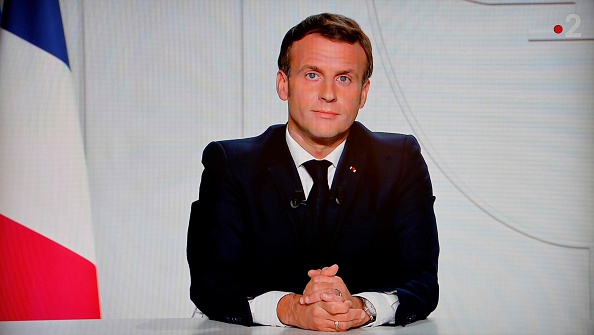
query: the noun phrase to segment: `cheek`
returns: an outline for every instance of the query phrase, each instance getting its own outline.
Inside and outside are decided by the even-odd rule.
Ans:
[[[344,104],[345,110],[349,112],[349,114],[353,114],[353,117],[355,117],[361,107],[362,97],[360,93],[361,92],[354,92],[344,96],[346,97],[344,99]]]

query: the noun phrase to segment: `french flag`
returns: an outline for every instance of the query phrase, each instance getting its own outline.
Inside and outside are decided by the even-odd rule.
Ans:
[[[91,217],[91,211],[86,162],[76,97],[70,68],[60,8],[58,0],[4,0],[0,22],[0,321],[76,319],[100,319],[100,306]]]

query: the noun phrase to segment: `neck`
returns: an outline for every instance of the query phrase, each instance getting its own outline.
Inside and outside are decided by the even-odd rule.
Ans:
[[[317,159],[322,159],[329,155],[332,151],[346,139],[349,133],[349,130],[332,138],[322,138],[318,139],[314,138],[309,138],[302,136],[289,122],[288,127],[289,135],[304,149],[314,157]]]

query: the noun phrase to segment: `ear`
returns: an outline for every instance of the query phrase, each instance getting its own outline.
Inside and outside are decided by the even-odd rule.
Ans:
[[[369,89],[370,85],[370,80],[368,79],[362,88],[360,99],[359,109],[363,108],[366,102]]]
[[[281,100],[285,101],[288,99],[289,95],[289,80],[287,74],[283,72],[285,71],[279,70],[277,74],[277,81],[276,86],[278,95]]]

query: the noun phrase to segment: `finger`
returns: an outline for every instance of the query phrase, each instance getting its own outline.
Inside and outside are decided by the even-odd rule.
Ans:
[[[339,283],[332,281],[319,281],[317,280],[315,281],[311,280],[306,287],[302,295],[306,296],[312,294],[315,292],[322,292],[331,293],[340,296],[346,297],[350,300],[350,294],[348,290],[344,284]]]
[[[337,295],[343,297],[347,300],[351,300],[353,298],[347,288],[341,280],[328,280],[320,279],[316,278],[311,280],[307,285],[303,293],[303,301],[310,303],[317,301],[316,299],[309,301],[307,297],[314,294],[322,293],[327,293]]]
[[[339,285],[346,286],[344,282],[341,277],[337,276],[328,276],[320,275],[312,278],[310,280],[311,283],[331,283],[338,287]]]
[[[336,324],[334,321],[330,320],[326,320],[323,322],[323,326],[313,329],[314,330],[324,332],[341,332],[343,331],[341,326],[340,323]]]
[[[323,268],[321,271],[321,275],[328,276],[335,276],[337,273],[339,268],[337,264],[333,264],[332,266]]]
[[[331,276],[317,275],[319,276],[315,276],[309,280],[313,283],[333,283],[340,284],[342,283],[342,279],[340,279],[340,277],[335,276]]]
[[[337,313],[332,316],[332,319],[339,322],[343,323],[362,324],[368,317],[364,310],[360,309],[356,309],[351,308],[347,312],[343,313]],[[328,307],[330,306],[325,306]]]
[[[329,302],[323,301],[316,304],[323,309],[329,314],[330,314],[334,316],[336,315],[348,313],[352,308],[352,303],[349,301],[333,302]]]
[[[343,328],[344,326],[345,325],[341,325],[340,322],[336,321],[332,321],[332,328],[334,328],[330,331],[335,332],[340,332],[345,330],[347,330]]]
[[[313,328],[315,329],[313,330],[328,332],[342,332],[347,330],[349,326],[350,323],[331,320],[332,319],[323,319],[325,320],[320,320],[316,322],[317,326]]]
[[[343,322],[344,323],[342,323],[338,321],[333,321],[334,331],[339,332],[345,331],[349,329],[347,324]]]
[[[321,275],[313,278],[308,282],[303,292],[302,296],[299,300],[301,304],[310,304],[326,299],[313,294],[318,294],[323,292],[328,293],[332,293],[345,298],[345,300],[351,300],[353,299],[348,289],[340,276],[334,276],[330,277]],[[333,265],[331,271],[335,271],[338,267],[337,265]],[[328,270],[330,268],[324,268],[322,271]],[[329,298],[325,300],[331,299]]]
[[[324,291],[328,290],[328,291],[334,288],[334,283],[330,282],[316,281],[310,280],[306,286],[302,294],[304,295],[311,294],[314,292],[319,291]]]
[[[334,320],[331,319],[334,317],[318,305],[320,304],[317,304],[306,307],[309,312],[307,313],[306,318],[305,326],[304,328],[313,330],[331,332],[335,332],[337,331]]]
[[[305,294],[300,297],[299,302],[302,304],[310,304],[315,303],[320,301],[337,302],[341,302],[346,300],[342,295],[337,293],[339,291],[331,287],[326,287],[328,288],[324,288],[308,293],[310,294]]]
[[[308,284],[307,291],[321,290],[327,287],[331,287],[335,289],[338,295],[341,295],[345,297],[350,300],[352,298],[348,289],[341,277],[337,276],[331,277],[321,276],[317,276],[319,277],[312,278]]]
[[[345,321],[342,321],[338,319],[332,321],[334,328],[335,329],[330,331],[343,332],[349,330],[349,329],[361,326],[367,322],[368,321],[364,318],[360,318],[362,319],[357,319]]]
[[[309,303],[313,303],[317,301],[324,300],[324,298],[318,296],[324,292],[329,295],[334,295],[338,297],[343,297],[342,291],[336,289],[330,285],[312,285],[307,291],[303,293],[302,297],[304,302]]]
[[[316,270],[310,270],[308,271],[308,275],[310,278],[314,278],[313,277],[321,275],[322,270],[318,269],[314,269]]]
[[[330,276],[328,277],[335,276],[337,273],[339,268],[337,264],[333,264],[333,265],[329,267],[325,267],[320,270],[320,269],[309,270],[307,275],[311,278],[322,275],[325,276]]]
[[[333,321],[333,325],[334,329],[332,330],[327,330],[325,331],[340,332],[344,332],[352,328],[360,327],[363,323],[348,321],[344,322],[338,321]]]
[[[321,300],[329,302],[336,301],[346,301],[345,297],[341,294],[337,294],[337,290],[340,293],[337,289],[333,289],[333,290],[322,292],[320,295]]]
[[[344,288],[342,285],[334,283],[333,281],[313,280],[311,280],[306,287],[304,291],[304,293],[306,293],[316,291],[328,290],[336,288]]]

